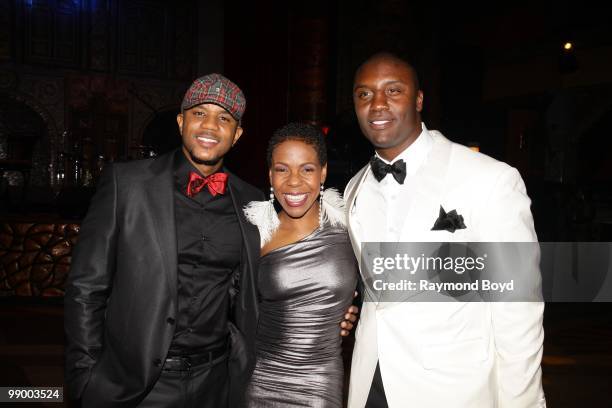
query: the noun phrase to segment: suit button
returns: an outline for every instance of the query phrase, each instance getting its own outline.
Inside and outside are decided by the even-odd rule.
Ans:
[[[207,241],[210,239],[205,235],[203,233],[201,237],[202,241]]]
[[[161,360],[162,359],[157,358],[159,359],[155,359],[153,362],[154,366],[159,367],[160,367],[162,363]]]
[[[175,323],[175,319],[171,317],[168,317],[167,319],[167,323],[171,325],[174,325]]]

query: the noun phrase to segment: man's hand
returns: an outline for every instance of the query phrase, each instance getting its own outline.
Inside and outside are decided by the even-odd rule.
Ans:
[[[354,324],[357,320],[357,315],[359,311],[358,306],[352,305],[347,309],[347,313],[344,316],[344,320],[340,324],[341,329],[340,334],[341,336],[345,337],[349,335],[354,326]],[[355,290],[354,295],[354,299],[359,294]]]

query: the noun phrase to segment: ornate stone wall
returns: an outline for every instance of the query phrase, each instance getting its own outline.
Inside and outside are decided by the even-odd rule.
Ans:
[[[64,285],[70,268],[71,254],[77,239],[79,228],[79,224],[55,223],[33,223],[8,222],[0,224],[0,296],[41,296],[45,297],[64,296]]]
[[[197,17],[195,1],[189,0],[176,5],[160,0],[145,0],[131,1],[107,0],[76,2],[61,0],[14,1],[0,0],[0,94],[22,102],[40,115],[46,125],[47,134],[37,142],[34,148],[31,185],[54,185],[52,174],[58,166],[58,156],[67,140],[74,145],[73,139],[79,139],[81,151],[88,144],[92,155],[89,165],[102,154],[108,159],[121,160],[140,157],[143,131],[158,112],[179,106],[182,95],[196,71]],[[6,159],[6,135],[0,123],[0,159]],[[61,136],[67,130],[68,138]]]

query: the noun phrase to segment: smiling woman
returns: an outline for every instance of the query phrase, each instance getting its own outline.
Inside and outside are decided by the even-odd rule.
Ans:
[[[305,141],[297,140],[287,140],[276,146],[272,154],[272,165],[269,171],[270,183],[274,191],[275,196],[282,208],[279,218],[281,225],[273,244],[279,245],[299,239],[313,231],[318,226],[320,209],[318,201],[320,186],[324,184],[327,172],[327,165],[320,163],[317,153],[314,147]]]
[[[343,366],[341,356],[341,339],[338,332],[338,325],[351,301],[357,278],[357,265],[344,224],[343,202],[336,191],[320,193],[327,174],[325,140],[318,127],[302,124],[290,124],[275,132],[268,145],[269,178],[275,197],[281,205],[276,226],[263,246],[259,270],[258,289],[261,301],[256,346],[256,365],[246,396],[247,406],[252,408],[297,406],[342,407]],[[249,221],[260,227],[267,222],[254,214],[251,203],[246,210]],[[269,202],[262,205],[272,206]]]

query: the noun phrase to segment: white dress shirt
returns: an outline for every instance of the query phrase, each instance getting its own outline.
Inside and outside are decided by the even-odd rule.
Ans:
[[[392,164],[401,159],[406,163],[406,178],[403,184],[399,184],[391,174],[387,174],[379,183],[371,172],[366,176],[361,190],[356,200],[354,208],[355,219],[360,223],[361,242],[395,242],[399,241],[406,214],[413,203],[414,197],[415,174],[425,161],[432,145],[432,139],[425,126],[422,122],[422,131],[415,141],[390,162],[376,154],[385,163]]]

